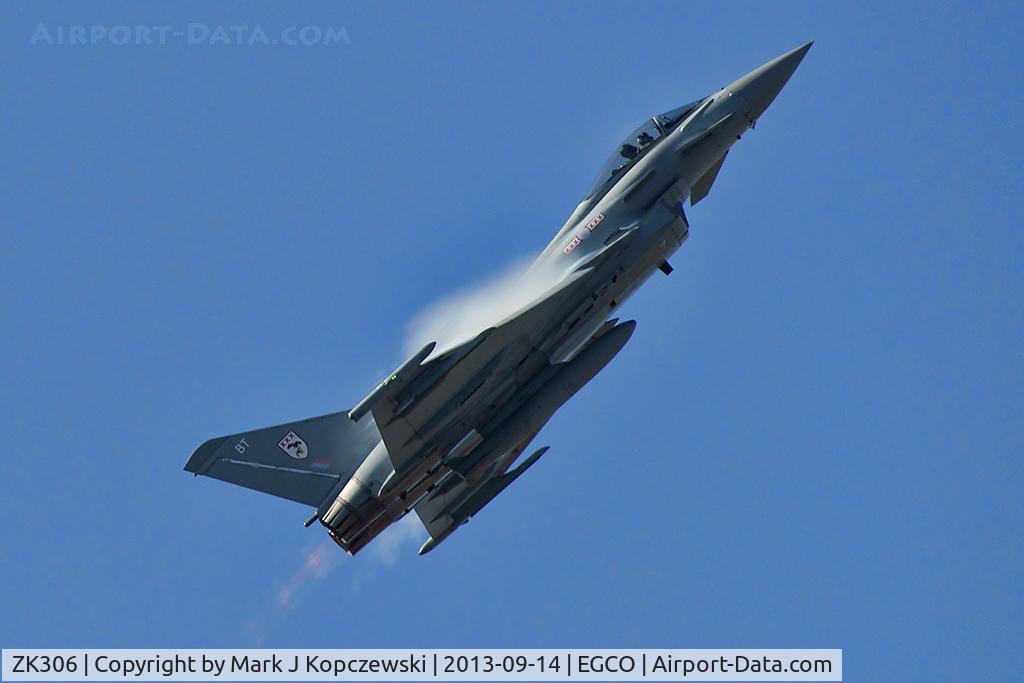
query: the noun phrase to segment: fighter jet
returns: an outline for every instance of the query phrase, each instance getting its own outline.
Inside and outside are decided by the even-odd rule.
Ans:
[[[320,522],[340,548],[354,555],[391,524],[414,510],[430,534],[419,554],[431,551],[537,462],[547,450],[546,446],[520,458],[553,414],[616,356],[633,334],[636,324],[613,317],[628,297],[656,271],[672,273],[668,259],[688,238],[689,224],[683,204],[695,205],[708,195],[731,147],[756,123],[793,74],[811,46],[810,42],[770,61],[714,93],[646,120],[618,146],[566,222],[528,270],[533,281],[543,282],[542,293],[469,338],[440,347],[430,342],[400,365],[350,410],[208,440],[186,462],[184,469],[315,507],[305,526]]]

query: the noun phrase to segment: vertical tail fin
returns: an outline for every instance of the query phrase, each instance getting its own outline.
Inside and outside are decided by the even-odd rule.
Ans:
[[[381,438],[373,420],[351,421],[343,411],[322,416],[212,439],[201,445],[192,455],[185,466],[185,470],[312,506],[319,506],[337,485],[346,482]]]

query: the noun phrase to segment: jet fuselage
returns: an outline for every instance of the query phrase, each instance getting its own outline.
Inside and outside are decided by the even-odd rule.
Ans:
[[[731,147],[754,124],[784,86],[810,47],[810,42],[763,65],[711,95],[647,120],[617,148],[569,219],[532,264],[523,281],[539,287],[518,310],[501,311],[501,320],[473,337],[436,348],[432,342],[404,362],[339,421],[337,414],[207,441],[191,457],[186,469],[317,506],[308,523],[319,520],[343,549],[354,554],[393,522],[414,509],[432,536],[420,551],[429,552],[538,460],[546,449],[540,449],[512,467],[553,413],[612,360],[631,337],[636,323],[612,318],[625,300],[657,270],[672,272],[667,260],[688,237],[689,226],[682,206],[688,198],[692,206],[707,195]],[[327,458],[307,466],[304,462],[312,452],[326,452]]]

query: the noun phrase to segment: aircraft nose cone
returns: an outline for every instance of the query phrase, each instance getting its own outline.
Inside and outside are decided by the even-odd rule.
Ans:
[[[768,107],[786,84],[812,45],[811,41],[768,62],[733,82],[727,89],[734,94],[740,96],[750,106],[750,120],[756,120]]]

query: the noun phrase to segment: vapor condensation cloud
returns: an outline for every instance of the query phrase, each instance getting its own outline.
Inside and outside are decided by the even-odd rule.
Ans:
[[[412,555],[413,546],[417,549],[426,540],[427,534],[416,513],[412,512],[390,526],[371,542],[367,549],[376,561],[388,566],[392,566],[404,554]]]
[[[470,339],[483,330],[499,322],[535,299],[552,287],[556,280],[552,271],[541,267],[531,267],[532,257],[524,257],[514,261],[497,274],[476,283],[468,285],[430,305],[407,324],[404,348],[407,357],[432,340],[437,342],[436,354],[461,342]]]

